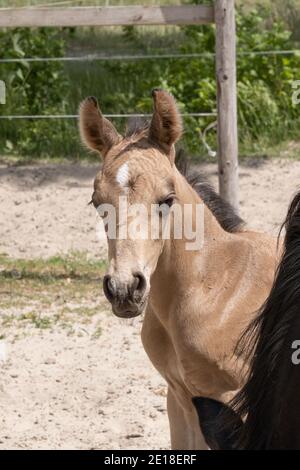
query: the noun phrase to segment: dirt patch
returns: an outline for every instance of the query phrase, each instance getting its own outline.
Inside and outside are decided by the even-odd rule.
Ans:
[[[105,243],[99,243],[97,236],[96,229],[99,218],[94,208],[88,204],[93,191],[93,179],[99,169],[99,165],[70,165],[49,165],[18,167],[0,166],[0,177],[1,183],[0,196],[1,218],[5,223],[1,224],[0,234],[1,244],[1,251],[15,257],[47,257],[60,253],[66,253],[70,251],[87,251],[93,256],[102,257],[106,255]]]
[[[0,250],[12,256],[29,258],[39,256],[47,257],[60,253],[66,253],[70,251],[86,251],[92,256],[102,257],[106,255],[106,242],[99,242],[97,231],[99,227],[99,218],[94,208],[87,205],[91,198],[94,178],[100,166],[93,164],[65,164],[63,165],[47,165],[19,167],[0,166],[0,206],[2,223],[0,229]],[[289,200],[298,187],[300,179],[300,161],[268,161],[259,165],[254,161],[240,167],[241,214],[252,227],[275,233],[285,214]],[[216,164],[207,164],[200,167],[216,185],[217,182]]]
[[[158,374],[153,372],[139,341],[140,323],[121,322],[102,312],[101,319],[102,334],[97,338],[93,337],[94,330],[92,326],[78,328],[75,334],[67,335],[64,330],[33,330],[17,341],[6,341],[8,360],[1,366],[0,399],[0,449],[54,449],[164,448],[168,447],[168,438],[165,400],[161,395],[164,385]]]
[[[60,284],[39,286],[37,279],[25,280],[22,289],[16,268],[9,283],[6,278],[0,278],[0,366],[1,370],[0,389],[0,448],[73,448],[80,449],[103,448],[150,448],[161,449],[169,447],[169,440],[165,396],[165,384],[151,365],[143,350],[140,340],[141,319],[133,321],[120,321],[111,314],[101,293],[101,279],[94,281],[92,290],[68,289],[66,284],[74,282],[65,277]],[[1,215],[0,236],[0,252],[15,258],[29,259],[73,252],[88,252],[88,259],[100,259],[106,256],[106,245],[98,239],[98,217],[93,207],[87,205],[91,197],[93,179],[99,167],[95,165],[64,164],[17,167],[0,166],[0,211]],[[254,161],[242,166],[240,173],[241,199],[241,214],[251,227],[276,234],[286,212],[289,200],[299,187],[300,175],[300,161],[267,161],[260,165]],[[213,182],[217,181],[215,163],[201,167]]]

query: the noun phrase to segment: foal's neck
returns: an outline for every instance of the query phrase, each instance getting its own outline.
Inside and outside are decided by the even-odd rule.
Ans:
[[[179,239],[174,236],[173,226],[171,230],[171,238],[165,241],[163,250],[159,260],[158,265],[163,264],[169,265],[170,269],[173,269],[172,260],[177,263],[177,259],[179,256],[181,264],[189,263],[191,258],[202,256],[204,253],[205,247],[210,241],[218,239],[225,236],[226,233],[220,225],[208,207],[203,202],[198,194],[190,185],[180,172],[175,167],[176,184],[175,182],[177,202],[182,208],[182,214],[185,213],[184,205],[190,205],[191,207],[193,230],[200,229],[203,234],[201,247],[192,249],[187,249],[190,245],[191,240],[186,238],[185,230],[183,229],[182,238]],[[202,216],[197,228],[196,217],[196,210],[197,206],[202,208]]]
[[[182,239],[176,239],[172,230],[170,239],[166,240],[155,271],[151,280],[151,284],[150,301],[152,302],[154,309],[164,310],[168,310],[171,302],[176,301],[181,293],[186,293],[190,287],[191,282],[196,273],[196,268],[199,273],[199,266],[206,265],[206,263],[201,263],[207,253],[209,246],[217,240],[226,237],[227,233],[222,228],[217,221],[214,216],[198,195],[175,167],[176,183],[176,189],[177,203],[181,205],[183,211],[184,204],[191,204],[194,218],[197,204],[202,205],[204,217],[201,220],[203,237],[201,249],[188,250],[187,248],[191,241],[186,238],[184,233]],[[194,229],[196,225],[193,220]]]

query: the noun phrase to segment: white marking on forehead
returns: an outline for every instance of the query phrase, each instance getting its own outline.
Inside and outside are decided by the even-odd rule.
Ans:
[[[117,182],[121,187],[122,188],[127,190],[128,189],[129,177],[129,170],[128,163],[126,162],[119,168],[117,172],[116,179]]]

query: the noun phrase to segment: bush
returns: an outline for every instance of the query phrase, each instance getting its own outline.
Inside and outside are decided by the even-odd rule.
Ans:
[[[290,38],[291,34],[277,17],[270,18],[270,10],[263,8],[256,8],[247,13],[240,9],[237,14],[237,46],[239,53],[237,60],[239,139],[242,145],[254,143],[262,139],[273,144],[295,134],[299,136],[299,110],[292,105],[292,81],[298,79],[300,57],[296,55],[242,55],[247,51],[285,50],[294,48]],[[179,50],[186,53],[204,53],[204,57],[182,60],[112,63],[107,65],[112,75],[118,78],[120,82],[128,82],[129,98],[120,109],[120,101],[117,93],[115,103],[113,94],[108,96],[110,109],[149,111],[151,107],[151,100],[147,97],[151,88],[155,86],[161,86],[174,93],[180,104],[182,111],[191,113],[216,111],[216,88],[214,59],[211,54],[205,57],[205,53],[214,53],[215,41],[215,29],[213,25],[184,27],[185,38]],[[185,143],[188,150],[195,154],[199,154],[199,129],[203,129],[210,121],[206,118],[189,118],[186,123]],[[211,135],[209,138],[215,146],[215,138]],[[103,94],[103,101],[106,106],[106,96]]]
[[[30,63],[21,60],[20,62],[1,65],[1,79],[5,81],[7,90],[7,104],[0,107],[0,114],[7,115],[64,114],[67,108],[69,88],[66,76],[61,62],[34,62]],[[52,122],[45,120],[14,120],[10,121],[1,121],[1,152],[15,152],[28,155],[35,154],[43,155],[53,153],[53,143],[58,147],[64,146],[65,139],[66,123],[62,121],[55,121],[55,138],[53,142],[53,133],[54,127]],[[0,57],[21,59],[28,57],[64,57],[64,43],[56,29],[39,29],[31,30],[27,28],[19,28],[0,32]]]
[[[8,92],[8,104],[0,107],[0,114],[54,114],[75,113],[81,99],[92,94],[99,97],[103,111],[107,113],[150,112],[152,108],[151,89],[155,87],[163,87],[175,94],[182,112],[191,113],[216,111],[216,88],[214,59],[215,37],[214,25],[182,27],[179,33],[172,33],[180,43],[177,48],[179,52],[205,54],[201,57],[185,59],[93,62],[86,63],[70,62],[64,67],[62,62],[19,63],[2,65],[3,72],[0,78],[6,80]],[[292,106],[292,81],[299,78],[300,57],[295,55],[243,55],[242,52],[291,49],[294,45],[291,39],[291,34],[273,11],[265,8],[256,8],[247,13],[240,9],[237,14],[238,55],[237,60],[239,137],[241,148],[252,146],[258,147],[260,142],[275,144],[284,139],[299,137],[299,107]],[[1,122],[0,147],[1,153],[13,151],[29,155],[72,156],[81,154],[76,122],[67,120],[41,120],[25,121]],[[70,37],[56,29],[18,29],[0,32],[1,57],[60,57],[64,55],[65,44]],[[199,134],[214,118],[196,118],[190,117],[185,120],[184,144],[187,150],[194,155],[206,156],[206,150],[200,143]],[[139,28],[123,28],[122,45],[126,44],[130,50],[149,53],[159,53],[156,47],[151,48]],[[209,132],[208,142],[216,146],[215,133]],[[72,43],[76,42],[76,33],[72,32]],[[120,128],[121,123],[118,119],[115,124]]]

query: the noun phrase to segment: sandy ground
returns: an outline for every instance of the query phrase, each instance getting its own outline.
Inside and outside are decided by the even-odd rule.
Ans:
[[[0,342],[0,449],[15,448],[57,448],[92,449],[169,448],[169,441],[164,382],[153,369],[144,352],[139,337],[142,319],[131,321],[121,321],[109,313],[109,309],[105,304],[104,311],[100,313],[102,335],[96,340],[92,340],[92,326],[88,325],[80,334],[70,335],[58,328],[47,330],[31,329],[28,335],[23,335],[18,339],[6,338]],[[72,251],[87,251],[91,257],[103,257],[106,253],[105,243],[98,241],[99,222],[93,207],[87,205],[92,193],[92,182],[97,170],[97,165],[64,164],[17,167],[0,166],[0,252],[15,258],[47,257]],[[254,161],[243,165],[240,172],[241,200],[241,214],[252,227],[268,231],[276,235],[286,212],[289,201],[300,184],[300,161],[269,161],[258,164]],[[206,163],[202,168],[212,181],[216,184],[216,165]]]
[[[0,166],[0,208],[1,212],[0,241],[0,251],[15,257],[29,258],[37,256],[47,257],[60,253],[66,253],[70,251],[88,251],[92,256],[103,257],[106,253],[105,243],[99,243],[98,231],[99,219],[93,207],[87,205],[91,198],[93,179],[99,167],[95,165],[66,164],[68,165],[54,165],[15,167]],[[257,161],[250,161],[240,168],[240,190],[241,214],[251,227],[277,234],[277,230],[285,215],[289,201],[300,184],[300,161],[278,161],[257,163]],[[206,164],[200,167],[215,185],[217,184],[216,165]]]

